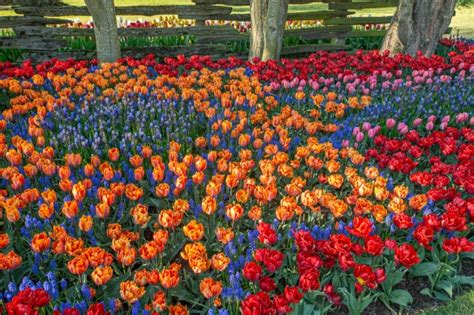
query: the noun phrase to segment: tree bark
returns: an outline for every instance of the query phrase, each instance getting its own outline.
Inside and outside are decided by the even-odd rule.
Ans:
[[[433,54],[439,41],[450,25],[455,8],[456,0],[400,0],[398,7],[384,39],[381,49],[382,52],[388,50],[392,56],[398,53],[404,53],[414,55],[419,51],[428,56]]]
[[[255,57],[259,58],[262,60],[279,59],[283,40],[283,36],[288,10],[289,0],[251,0],[251,23],[252,27],[251,32],[249,60]]]
[[[92,17],[94,24],[94,31],[97,53],[97,57],[100,62],[114,62],[121,56],[120,45],[117,26],[114,2],[114,0],[85,0],[86,5]]]

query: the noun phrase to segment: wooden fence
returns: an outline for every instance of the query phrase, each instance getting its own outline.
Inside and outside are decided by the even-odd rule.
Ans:
[[[249,34],[240,32],[231,26],[206,26],[204,20],[241,21],[250,21],[250,14],[233,14],[233,6],[249,6],[249,0],[193,0],[194,4],[188,5],[119,6],[115,8],[117,16],[142,16],[175,15],[182,19],[196,20],[195,26],[164,28],[157,27],[145,28],[119,28],[119,36],[124,37],[154,37],[180,35],[196,35],[196,44],[171,47],[150,47],[123,49],[123,55],[131,54],[138,56],[151,53],[161,56],[181,54],[189,55],[196,54],[227,55],[230,51],[225,42],[249,40]],[[71,23],[67,18],[73,16],[91,16],[85,6],[71,6],[59,3],[55,0],[18,0],[10,7],[18,16],[0,17],[0,29],[9,28],[14,30],[15,37],[0,37],[0,49],[11,48],[21,49],[28,53],[30,57],[41,59],[54,57],[63,58],[71,57],[80,58],[94,57],[95,51],[77,50],[66,50],[66,37],[94,37],[93,29],[88,28],[54,27],[50,26]],[[358,25],[390,23],[392,16],[363,17],[350,17],[356,13],[352,10],[391,7],[397,6],[398,0],[369,0],[363,1],[341,0],[290,0],[290,4],[327,3],[327,10],[288,13],[288,20],[324,20],[324,26],[285,30],[285,37],[300,38],[304,40],[329,39],[343,39],[353,36],[379,36],[384,34],[383,30],[360,31],[353,28]],[[283,56],[312,52],[318,50],[344,50],[349,48],[340,40],[335,40],[330,43],[322,44],[306,44],[284,48],[282,52]]]

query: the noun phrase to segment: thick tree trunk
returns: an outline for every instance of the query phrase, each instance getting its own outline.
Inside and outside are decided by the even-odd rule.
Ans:
[[[455,8],[456,0],[400,0],[398,7],[382,44],[381,51],[389,50],[392,56],[401,52],[413,55],[420,51],[427,56],[433,54],[437,46],[438,42],[449,27]]]
[[[114,0],[85,0],[85,2],[94,22],[94,31],[97,53],[97,57],[100,62],[113,62],[121,57],[120,46],[115,11]]]
[[[250,47],[249,59],[257,57],[263,60],[279,59],[283,40],[284,29],[288,10],[289,0],[251,0],[251,21],[252,25]]]

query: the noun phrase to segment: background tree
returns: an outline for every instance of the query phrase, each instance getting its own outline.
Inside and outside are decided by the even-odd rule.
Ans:
[[[114,0],[85,0],[86,5],[92,17],[94,24],[94,31],[97,53],[97,57],[100,62],[112,62],[118,59],[121,55],[117,24],[116,19]]]
[[[249,60],[257,56],[260,60],[279,59],[283,41],[283,36],[288,10],[289,0],[250,0],[251,22],[252,27],[251,30]]]
[[[400,0],[397,9],[386,34],[380,51],[390,50],[391,56],[400,52],[414,55],[419,51],[428,56],[434,53],[439,41],[450,25],[456,4],[456,0]],[[472,0],[460,0],[467,3]]]

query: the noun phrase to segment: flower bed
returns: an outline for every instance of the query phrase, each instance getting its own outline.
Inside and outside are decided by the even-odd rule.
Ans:
[[[353,54],[320,52],[304,59],[252,63],[233,58],[214,61],[207,57],[168,58],[161,64],[150,56],[140,60],[126,58],[113,65],[97,66],[95,61],[53,61],[34,66],[26,62],[22,67],[0,64],[0,97],[6,105],[0,117],[0,233],[1,307],[13,314],[35,314],[40,311],[58,314],[186,314],[190,313],[229,314],[307,314],[313,311],[359,314],[377,300],[390,310],[408,309],[416,301],[402,285],[407,279],[422,278],[429,284],[418,291],[435,299],[449,300],[455,292],[474,283],[473,276],[461,274],[461,266],[473,258],[472,223],[474,219],[474,166],[473,97],[474,47],[468,42],[446,42],[455,46],[446,58],[397,56],[393,58],[373,52]]]

